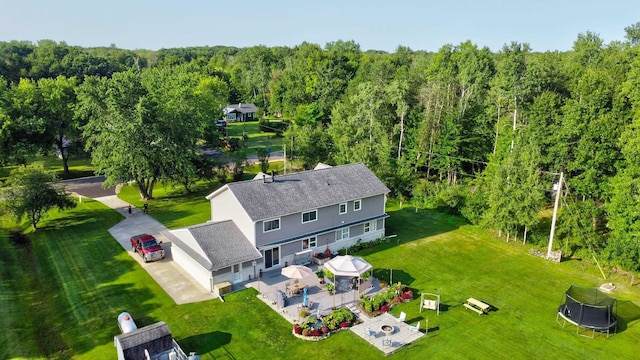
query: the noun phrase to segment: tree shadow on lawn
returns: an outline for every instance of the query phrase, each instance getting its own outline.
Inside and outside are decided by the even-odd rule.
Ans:
[[[214,331],[208,333],[190,336],[183,339],[177,340],[181,347],[187,354],[192,351],[194,351],[201,355],[209,353],[218,349],[230,343],[232,338],[230,333],[218,331]]]
[[[634,325],[629,326],[629,324],[635,321],[640,319],[640,307],[632,302],[627,300],[626,301],[618,300],[617,303],[617,318],[618,322],[617,327],[617,332],[621,332],[625,331],[628,327],[632,327],[637,325],[637,323],[632,324]]]
[[[110,209],[92,209],[83,213],[74,212],[73,216],[67,216],[50,220],[45,217],[38,228],[39,231],[58,231],[77,226],[83,226],[87,224],[98,223],[103,223],[105,219],[111,218],[113,225],[117,224],[119,221],[124,220],[124,217]]]
[[[453,231],[468,223],[465,219],[431,210],[420,209],[416,212],[414,208],[404,208],[399,210],[389,211],[390,216],[386,223],[386,233],[389,235],[397,235],[397,237],[392,239],[385,247],[389,247],[394,246],[400,243],[408,242]]]
[[[408,286],[415,280],[412,276],[403,270],[395,269],[374,269],[373,276],[380,281],[383,281],[395,283],[401,282],[403,285]],[[412,289],[415,297],[417,293],[417,289]]]

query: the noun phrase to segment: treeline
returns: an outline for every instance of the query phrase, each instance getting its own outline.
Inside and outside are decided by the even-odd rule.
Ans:
[[[557,239],[565,253],[602,260],[629,271],[640,271],[640,60],[639,55],[640,23],[626,27],[626,41],[606,43],[594,32],[579,33],[570,52],[532,52],[527,44],[512,42],[496,53],[468,42],[444,46],[435,54],[398,47],[395,53],[364,52],[352,41],[335,41],[323,47],[305,42],[295,47],[208,47],[161,50],[157,52],[120,50],[115,48],[83,49],[47,41],[33,45],[26,43],[0,43],[0,87],[1,151],[8,160],[21,149],[34,150],[37,143],[62,144],[67,137],[86,142],[99,172],[113,175],[113,182],[137,178],[125,166],[103,166],[109,150],[127,145],[106,135],[109,131],[158,149],[162,143],[189,147],[189,151],[167,153],[170,158],[145,165],[143,182],[198,173],[192,161],[183,161],[182,154],[194,154],[190,144],[211,135],[211,122],[220,116],[219,104],[254,102],[263,113],[292,120],[285,136],[289,152],[307,168],[320,161],[334,163],[364,162],[392,189],[393,195],[408,203],[439,208],[495,229],[509,239],[520,238],[543,246],[549,238],[540,226],[540,213],[551,206],[554,185],[564,173]],[[125,126],[134,123],[151,130],[133,135]],[[80,65],[85,58],[103,66],[71,66],[71,53]],[[150,156],[148,152],[129,150],[132,158]],[[68,100],[60,101],[48,92],[68,94]],[[69,92],[48,91],[57,83]],[[60,119],[50,130],[46,119]],[[195,131],[179,132],[187,125]]]

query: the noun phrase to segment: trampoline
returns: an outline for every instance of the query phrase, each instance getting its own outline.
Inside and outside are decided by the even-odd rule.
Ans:
[[[597,288],[592,288],[578,287],[573,285],[564,293],[564,303],[559,306],[556,320],[560,325],[560,317],[563,321],[561,325],[564,327],[567,322],[576,326],[576,333],[585,336],[593,338],[596,332],[605,333],[609,336],[613,330],[614,334],[617,329],[617,319],[615,315],[617,311],[617,304],[616,299],[607,295]],[[580,333],[581,328],[587,330],[586,334],[590,331],[592,336]]]

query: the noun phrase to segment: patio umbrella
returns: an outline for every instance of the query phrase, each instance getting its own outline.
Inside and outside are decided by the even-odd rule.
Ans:
[[[302,305],[303,307],[307,307],[308,303],[307,292],[307,288],[304,288],[303,293],[303,298]]]
[[[281,273],[284,276],[291,279],[301,279],[310,276],[314,274],[313,270],[305,266],[299,265],[292,265],[287,267],[282,268]]]

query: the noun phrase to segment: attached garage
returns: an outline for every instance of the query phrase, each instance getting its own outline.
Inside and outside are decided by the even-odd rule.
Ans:
[[[261,259],[261,254],[249,241],[231,220],[219,222],[211,222],[182,229],[170,230],[162,233],[172,242],[172,255],[175,262],[201,285],[206,289],[213,292],[213,287],[215,283],[240,281],[246,278],[244,271],[254,271],[241,264]],[[234,269],[241,273],[235,274]]]

